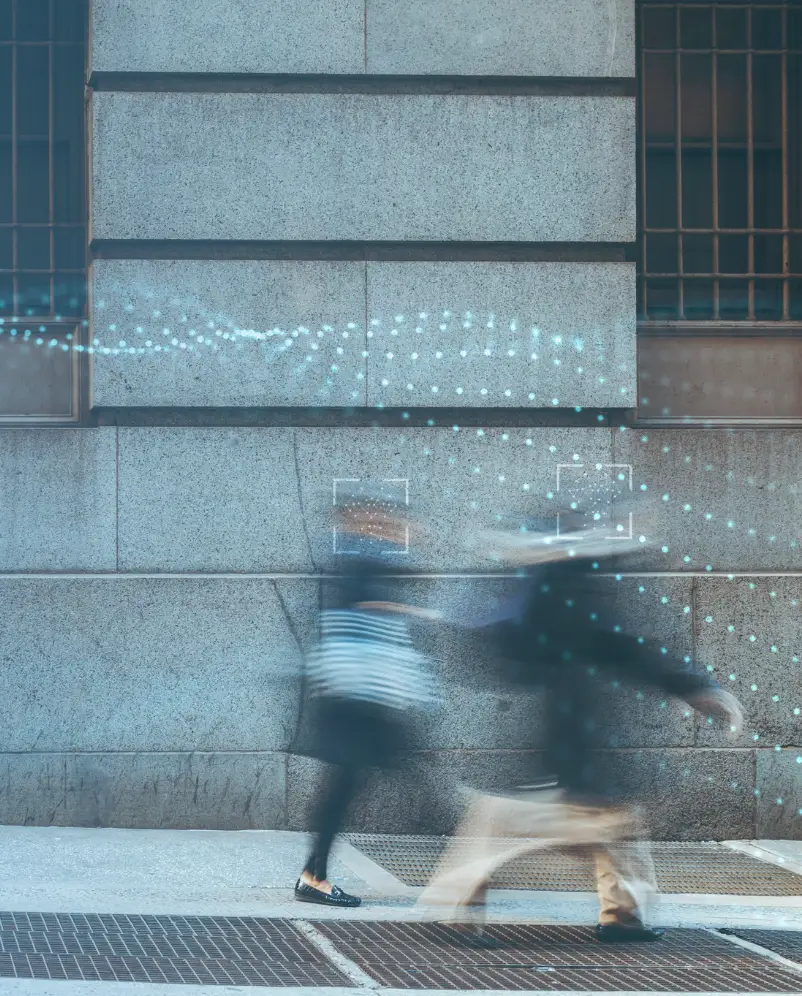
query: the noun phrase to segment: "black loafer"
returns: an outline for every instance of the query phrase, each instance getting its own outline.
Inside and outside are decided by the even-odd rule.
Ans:
[[[294,895],[297,901],[332,907],[351,908],[359,907],[362,902],[361,898],[348,894],[337,886],[333,886],[330,894],[316,888],[303,882],[299,879],[295,886]]]
[[[611,924],[598,924],[595,929],[595,937],[602,943],[633,943],[653,942],[658,940],[664,936],[665,930],[645,927],[641,924],[627,924],[613,923]]]

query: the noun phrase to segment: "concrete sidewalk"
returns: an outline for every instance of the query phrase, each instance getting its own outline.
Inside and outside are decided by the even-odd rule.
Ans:
[[[308,841],[306,834],[277,831],[195,831],[0,827],[0,909],[10,911],[235,916],[417,920],[416,900],[421,890],[407,886],[345,841],[337,841],[330,874],[345,890],[364,896],[363,906],[353,911],[331,910],[294,902],[291,889],[305,860]],[[663,895],[654,918],[666,926],[746,926],[802,929],[802,897],[694,895]],[[532,923],[594,923],[597,915],[596,898],[593,893],[498,890],[490,894],[490,919]],[[802,874],[802,842],[734,842],[729,845]]]
[[[0,832],[0,910],[20,914],[105,914],[159,916],[286,918],[354,982],[354,988],[322,984],[313,987],[284,983],[284,987],[107,981],[71,981],[54,979],[0,978],[1,996],[211,996],[218,993],[268,994],[305,996],[312,993],[349,996],[370,990],[390,996],[425,990],[395,990],[371,983],[347,958],[341,965],[339,951],[326,948],[325,922],[339,921],[410,923],[428,918],[414,905],[421,890],[404,885],[346,841],[339,841],[330,876],[348,890],[364,896],[363,907],[348,912],[295,903],[291,889],[305,858],[308,840],[305,834],[271,831],[229,832],[1,827]],[[665,927],[802,930],[802,896],[665,895],[652,919]],[[594,894],[498,890],[490,894],[490,921],[497,924],[595,924],[597,908]],[[802,875],[802,842],[752,841],[728,845]],[[802,966],[761,951],[790,972],[802,972]],[[651,991],[644,975],[644,989],[626,989],[627,993]],[[798,985],[788,991],[802,991],[802,973]],[[52,937],[62,929],[56,922]]]

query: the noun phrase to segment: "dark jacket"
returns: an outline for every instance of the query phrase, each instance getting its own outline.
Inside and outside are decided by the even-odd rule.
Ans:
[[[610,689],[614,678],[635,687],[651,686],[671,696],[685,698],[704,689],[720,686],[709,674],[675,658],[652,641],[626,634],[616,618],[612,592],[599,575],[615,568],[610,562],[594,568],[590,561],[572,560],[543,567],[521,582],[527,590],[516,615],[493,626],[499,656],[506,662],[508,681],[526,686],[542,686],[546,691],[546,732],[548,769],[561,786],[578,795],[607,797],[618,794],[620,787],[607,755],[597,750],[609,744],[610,694],[600,692],[603,685]]]

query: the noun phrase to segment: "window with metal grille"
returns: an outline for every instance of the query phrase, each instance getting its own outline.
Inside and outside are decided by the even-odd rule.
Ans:
[[[86,316],[86,225],[84,87],[87,0],[0,0],[0,324],[0,421],[68,422],[78,420],[81,382],[79,363]]]
[[[644,0],[638,5],[639,83],[639,414],[645,418],[796,419],[802,417],[802,85],[802,9],[797,2],[671,2]]]

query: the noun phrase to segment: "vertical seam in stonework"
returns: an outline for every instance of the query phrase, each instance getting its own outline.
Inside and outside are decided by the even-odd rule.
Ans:
[[[270,579],[282,612],[291,635],[298,646],[299,653],[303,656],[304,651],[302,642],[293,622],[286,603],[281,593],[276,579]]]
[[[120,464],[119,455],[119,426],[115,426],[115,568],[118,573],[120,569],[120,552],[119,529],[119,512],[120,508],[119,495],[120,479],[119,468]]]
[[[699,588],[695,574],[691,579],[691,657],[694,667],[701,667],[701,662],[699,659],[699,649],[696,639],[696,600],[699,594]],[[693,747],[699,747],[699,725],[696,719],[696,713],[691,708],[691,721],[693,724]]]
[[[290,768],[290,753],[286,750],[284,753],[284,810],[282,824],[285,829],[290,829],[289,813],[290,807],[290,792],[289,788]]]
[[[760,797],[755,793],[760,787],[757,779],[758,773],[757,758],[758,748],[753,748],[751,752],[752,756],[753,780],[754,788],[752,792],[753,814],[753,824],[754,839],[760,839],[761,835],[760,818]]]
[[[301,662],[300,678],[298,692],[298,703],[296,711],[295,720],[288,747],[285,752],[285,811],[284,815],[285,825],[288,817],[289,809],[289,791],[287,783],[289,775],[289,767],[288,754],[296,753],[301,749],[300,738],[304,714],[304,707],[306,700],[306,669],[304,665],[305,652],[301,639],[293,623],[290,612],[278,586],[277,579],[271,579],[272,586],[289,631],[297,646],[299,651]]]
[[[364,0],[363,7],[363,47],[364,69],[366,74],[368,71],[368,31],[367,27],[368,5],[368,0]]]
[[[618,0],[608,0],[608,10],[610,22],[608,37],[608,76],[613,76],[613,67],[617,37],[617,4]]]
[[[300,471],[297,448],[297,430],[292,429],[292,446],[297,492],[301,516],[301,522],[306,541],[310,562],[314,571],[318,570],[314,557],[312,545],[307,523],[300,476]]]
[[[368,267],[369,263],[366,259],[363,264],[364,268],[364,349],[365,354],[364,359],[364,381],[365,385],[364,394],[364,407],[369,407],[370,403],[369,390],[369,344],[368,340],[369,318],[368,289]]]

